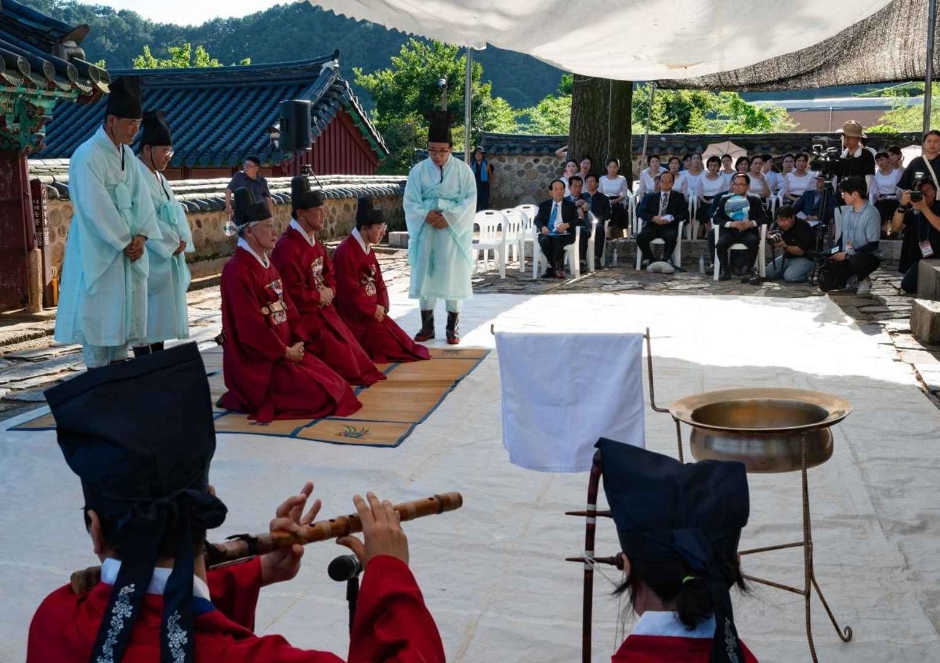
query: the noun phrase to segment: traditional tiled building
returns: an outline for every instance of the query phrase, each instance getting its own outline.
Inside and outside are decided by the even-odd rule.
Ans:
[[[42,248],[46,241],[47,229],[41,220],[43,201],[41,186],[36,197],[30,190],[26,158],[42,149],[49,123],[56,113],[80,107],[79,103],[95,101],[105,91],[110,80],[107,72],[88,63],[80,44],[90,29],[85,25],[73,27],[32,10],[12,0],[3,0],[0,10],[0,310],[16,309],[27,305],[34,310],[41,308],[44,288],[50,281],[50,265],[44,264]]]
[[[166,174],[170,180],[207,179],[232,176],[247,156],[258,156],[262,162],[262,174],[275,177],[297,174],[303,165],[309,165],[319,174],[372,175],[388,151],[381,136],[369,120],[348,82],[340,76],[337,51],[330,55],[307,61],[217,68],[111,71],[113,77],[130,74],[141,76],[144,109],[163,109],[173,132],[175,154]],[[48,127],[47,147],[38,155],[44,159],[68,159],[75,149],[97,129],[103,119],[105,100],[90,106],[56,108],[56,120]],[[280,102],[286,100],[305,100],[311,103],[312,149],[290,156],[276,146]]]

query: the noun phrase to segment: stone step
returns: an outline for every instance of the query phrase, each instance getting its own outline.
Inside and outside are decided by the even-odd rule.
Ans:
[[[910,319],[910,328],[913,335],[921,342],[930,345],[940,344],[940,301],[935,301],[919,299],[914,299]]]

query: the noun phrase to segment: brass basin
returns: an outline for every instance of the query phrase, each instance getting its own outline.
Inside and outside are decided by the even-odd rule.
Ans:
[[[733,460],[743,462],[749,472],[769,473],[794,471],[801,469],[801,441],[805,436],[807,468],[822,464],[832,456],[833,440],[830,427],[842,420],[851,412],[851,405],[844,399],[833,395],[809,390],[777,388],[719,390],[690,396],[674,402],[669,409],[672,416],[692,427],[691,450],[696,459]]]

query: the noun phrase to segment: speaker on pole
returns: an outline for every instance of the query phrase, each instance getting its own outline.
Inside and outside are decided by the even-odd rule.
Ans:
[[[311,114],[311,102],[304,100],[285,100],[280,103],[280,149],[285,152],[296,152],[306,150],[311,147],[312,139]]]

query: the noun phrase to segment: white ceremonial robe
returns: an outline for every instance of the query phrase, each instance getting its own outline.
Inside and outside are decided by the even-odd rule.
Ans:
[[[77,148],[69,162],[69,186],[73,212],[65,250],[61,290],[54,337],[57,342],[110,347],[141,341],[146,333],[147,307],[148,251],[133,264],[123,252],[137,234],[146,236],[150,242],[161,238],[151,198],[141,176],[136,157],[128,146],[116,147],[101,126],[92,137]]]
[[[183,208],[177,199],[169,183],[160,172],[153,173],[143,162],[138,160],[141,174],[157,214],[157,219],[162,237],[157,240],[149,239],[146,245],[149,258],[148,297],[146,343],[155,343],[173,339],[184,339],[189,337],[189,326],[187,304],[187,291],[192,278],[184,255],[195,251],[190,227]],[[186,245],[184,252],[174,255],[182,240]]]
[[[441,169],[429,158],[415,165],[410,171],[404,194],[403,204],[409,237],[409,261],[411,268],[410,298],[441,298],[447,300],[460,300],[472,297],[471,277],[472,273],[472,244],[473,222],[476,206],[476,184],[472,169],[462,161],[450,156]],[[426,215],[433,209],[441,210],[448,224],[447,228],[438,231],[425,222]]]

